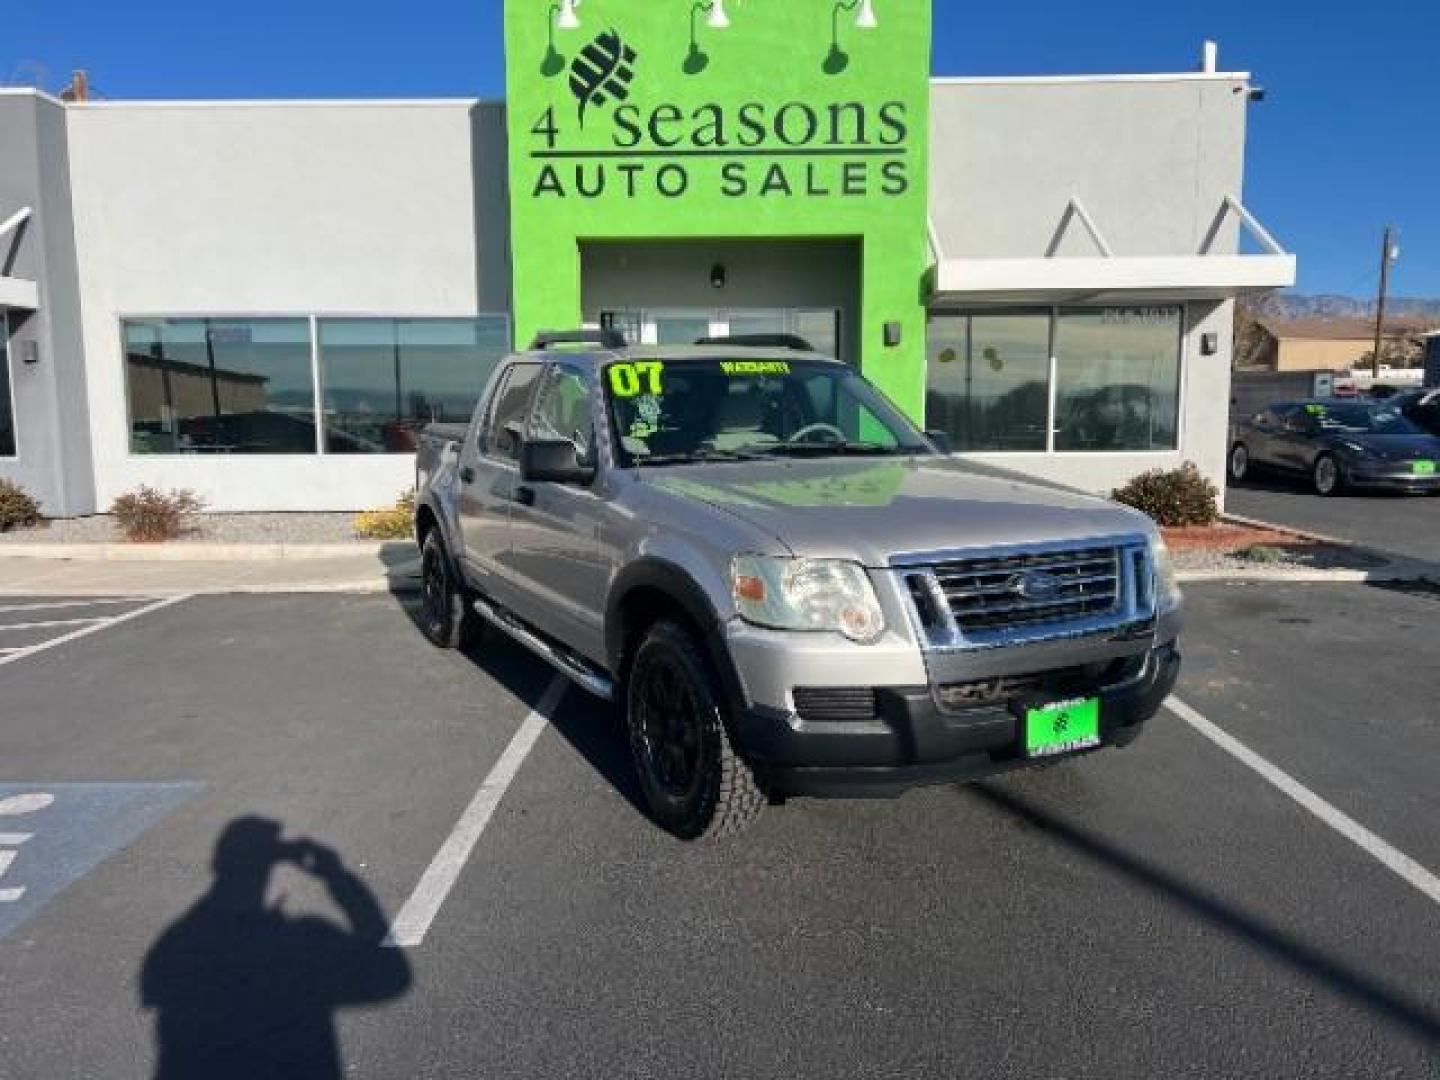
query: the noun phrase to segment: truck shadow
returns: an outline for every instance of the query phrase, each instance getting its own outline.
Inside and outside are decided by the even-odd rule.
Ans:
[[[1389,990],[1368,977],[1280,929],[1127,852],[1123,848],[1042,809],[1001,784],[983,782],[960,787],[962,794],[1089,858],[1117,876],[1143,886],[1195,919],[1215,928],[1324,985],[1337,994],[1425,1040],[1440,1043],[1440,1016]]]
[[[588,764],[648,822],[649,817],[634,769],[623,719],[617,707],[595,698],[572,684],[551,719],[551,726]],[[488,627],[460,651],[464,657],[518,700],[533,704],[540,699],[555,670],[499,631]],[[409,591],[392,587],[393,597],[420,633],[419,600]]]

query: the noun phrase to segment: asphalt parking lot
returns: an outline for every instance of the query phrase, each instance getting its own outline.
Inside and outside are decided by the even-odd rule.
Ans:
[[[40,628],[40,635],[97,628],[44,649],[0,654],[0,1075],[18,1077],[187,1076],[518,1076],[1435,1077],[1440,1066],[1440,891],[1426,892],[1440,866],[1440,634],[1440,595],[1420,588],[1222,584],[1192,587],[1186,673],[1177,697],[1320,801],[1309,808],[1177,713],[1162,713],[1135,747],[981,785],[931,788],[892,802],[796,802],[772,809],[742,842],[683,846],[642,816],[615,717],[503,640],[462,656],[425,645],[401,603],[388,596],[201,597],[60,610],[139,612],[124,622]],[[24,598],[5,598],[0,623],[43,622]],[[407,949],[383,944],[408,912]],[[1381,848],[1343,830],[1346,819],[1370,829]]]
[[[1319,497],[1302,480],[1273,476],[1258,476],[1239,484],[1231,483],[1226,494],[1226,511],[1272,523],[1357,543],[1380,552],[1440,563],[1440,496],[1417,496],[1381,492],[1349,493],[1329,498]]]

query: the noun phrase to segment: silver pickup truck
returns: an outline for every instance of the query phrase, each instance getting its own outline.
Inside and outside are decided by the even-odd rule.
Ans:
[[[422,550],[423,631],[439,647],[456,647],[473,628],[488,624],[515,638],[590,693],[621,705],[641,786],[656,820],[684,839],[738,832],[770,801],[789,795],[895,794],[914,785],[974,779],[1132,742],[1169,692],[1179,669],[1180,596],[1165,546],[1149,518],[1106,501],[950,457],[850,366],[798,348],[721,342],[693,347],[627,347],[609,332],[547,334],[500,365],[468,426],[427,428],[419,454],[415,531]]]

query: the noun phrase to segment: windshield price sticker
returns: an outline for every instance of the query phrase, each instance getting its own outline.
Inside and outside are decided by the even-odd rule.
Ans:
[[[791,367],[789,363],[784,361],[733,361],[731,362],[722,362],[720,366],[723,373],[729,376],[746,376],[787,375],[791,374]]]
[[[654,361],[616,363],[609,367],[608,374],[611,390],[615,397],[625,399],[635,398],[643,394],[658,395],[662,394],[663,363]]]

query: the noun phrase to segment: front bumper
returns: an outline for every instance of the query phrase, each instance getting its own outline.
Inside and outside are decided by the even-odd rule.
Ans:
[[[942,710],[930,686],[885,687],[876,692],[876,716],[864,721],[812,724],[779,710],[755,706],[735,718],[743,751],[763,769],[773,788],[784,794],[892,796],[915,786],[977,779],[1044,762],[1023,756],[1020,714],[1007,704],[953,711]],[[1138,675],[1099,690],[1101,746],[1126,746],[1138,736],[1144,722],[1154,715],[1175,684],[1182,659],[1173,640],[1149,651]]]
[[[1346,480],[1354,487],[1392,490],[1416,493],[1440,492],[1440,474],[1427,475],[1414,473],[1409,463],[1398,463],[1393,465],[1358,464],[1350,466],[1346,474]]]

